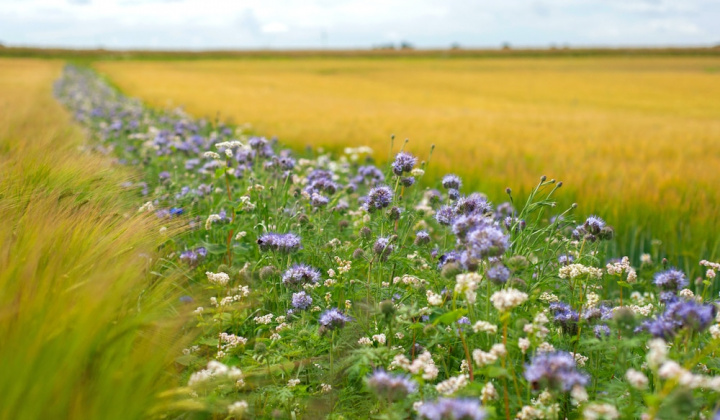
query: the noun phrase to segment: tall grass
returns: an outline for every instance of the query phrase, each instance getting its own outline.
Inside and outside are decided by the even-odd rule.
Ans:
[[[524,185],[532,185],[538,174],[551,174],[564,182],[563,207],[577,201],[580,213],[598,212],[616,225],[621,253],[638,255],[650,251],[653,238],[662,241],[661,252],[670,256],[694,255],[713,259],[720,243],[713,233],[720,224],[718,211],[720,172],[710,169],[720,167],[720,112],[717,76],[720,60],[716,57],[598,57],[594,58],[513,59],[497,60],[469,59],[372,59],[352,58],[147,62],[103,62],[95,65],[128,94],[140,97],[153,106],[184,105],[195,116],[228,117],[240,123],[250,122],[260,134],[277,135],[283,143],[301,148],[307,144],[337,149],[350,145],[370,145],[383,156],[390,133],[411,138],[410,150],[424,155],[433,143],[438,145],[430,176],[454,171],[465,179],[467,188],[484,191],[495,201],[504,200],[504,188],[509,187],[522,196]]]
[[[152,272],[156,249],[163,240],[156,219],[137,216],[120,184],[135,174],[112,168],[109,159],[81,151],[84,134],[70,123],[70,117],[54,100],[50,89],[61,68],[61,62],[3,59],[0,68],[0,275],[0,419],[131,419],[143,417],[162,404],[159,394],[174,384],[170,361],[183,341],[179,334],[180,318],[176,315],[173,278]]]

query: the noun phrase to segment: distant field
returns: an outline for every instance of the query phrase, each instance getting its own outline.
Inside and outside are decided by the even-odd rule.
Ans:
[[[543,174],[564,181],[562,203],[580,202],[580,213],[596,212],[618,228],[621,249],[634,255],[649,248],[649,239],[661,238],[671,255],[712,256],[715,252],[720,213],[720,57],[661,57],[515,58],[493,59],[469,58],[396,58],[308,58],[171,61],[105,61],[95,65],[129,95],[139,96],[153,106],[182,105],[194,115],[251,123],[256,131],[298,148],[308,144],[336,148],[352,145],[372,145],[377,158],[387,159],[390,133],[410,140],[409,148],[425,159],[431,144],[437,144],[431,167],[435,172],[455,172],[465,178],[467,187],[483,190],[494,200],[504,200],[502,190],[508,185],[516,191],[526,190]]]

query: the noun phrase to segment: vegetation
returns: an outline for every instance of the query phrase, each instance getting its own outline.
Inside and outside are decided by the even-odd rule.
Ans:
[[[140,175],[134,170],[110,166],[111,158],[80,149],[87,143],[83,131],[71,123],[69,115],[52,97],[52,84],[61,72],[61,61],[0,59],[0,69],[0,271],[0,418],[11,419],[130,419],[143,417],[168,403],[159,394],[174,385],[172,362],[190,336],[181,336],[182,319],[172,306],[177,302],[171,276],[159,277],[153,272],[158,246],[165,239],[155,218],[136,214],[133,196],[119,185]]]
[[[524,199],[538,173],[551,173],[567,185],[558,203],[565,207],[577,201],[584,212],[596,212],[612,221],[618,233],[617,252],[628,255],[635,264],[656,239],[665,253],[681,256],[683,268],[696,272],[695,256],[710,258],[718,254],[720,242],[714,232],[719,225],[720,183],[720,137],[720,85],[717,81],[718,57],[614,57],[604,57],[490,60],[486,59],[391,58],[385,59],[349,58],[194,61],[111,61],[95,65],[126,93],[141,97],[153,106],[184,105],[191,114],[251,123],[257,132],[277,136],[297,150],[309,144],[338,152],[345,146],[368,145],[379,151],[378,159],[385,162],[389,134],[412,139],[408,149],[419,154],[435,143],[440,150],[429,173],[437,177],[449,170],[460,174],[468,187],[488,192],[491,200],[503,200],[502,191],[509,185]]]
[[[185,276],[176,284],[188,293],[182,299],[193,313],[189,335],[198,337],[175,358],[183,386],[166,393],[173,401],[161,411],[164,418],[357,418],[484,419],[627,418],[668,419],[715,416],[720,399],[716,351],[720,344],[714,281],[720,264],[698,260],[704,276],[696,280],[667,263],[658,249],[643,255],[640,264],[611,257],[614,229],[601,218],[555,201],[568,187],[543,175],[522,201],[508,188],[505,201],[494,205],[453,174],[432,178],[438,154],[426,149],[417,156],[406,151],[406,143],[391,144],[391,162],[376,167],[371,148],[355,147],[336,154],[308,151],[300,157],[238,127],[190,117],[182,111],[156,111],[118,93],[88,70],[70,67],[57,85],[57,95],[98,143],[95,150],[114,153],[118,164],[137,169],[144,177],[123,186],[136,194],[138,211],[156,218],[165,226],[186,225],[185,232],[169,236],[160,249],[163,266],[181,266]]]

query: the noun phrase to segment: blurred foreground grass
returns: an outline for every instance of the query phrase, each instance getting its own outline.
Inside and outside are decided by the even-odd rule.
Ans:
[[[150,270],[156,248],[162,240],[156,218],[136,215],[137,206],[119,186],[134,174],[109,166],[109,159],[81,151],[84,135],[52,96],[52,82],[59,76],[62,62],[25,59],[0,59],[0,234],[0,419],[139,419],[164,403],[157,395],[175,384],[170,363],[184,342],[179,333],[181,319],[174,313],[172,279],[154,276]]]
[[[257,132],[270,136],[277,135],[283,143],[298,147],[308,145],[339,149],[346,146],[371,145],[376,151],[376,157],[386,160],[390,133],[395,133],[399,139],[410,138],[409,149],[426,158],[431,144],[437,144],[430,173],[456,172],[465,179],[465,190],[483,190],[496,202],[506,200],[503,191],[508,186],[521,195],[543,174],[565,182],[559,198],[563,207],[578,201],[580,214],[597,213],[617,229],[617,255],[629,255],[637,262],[641,252],[650,252],[652,239],[662,240],[660,253],[671,257],[671,263],[695,269],[699,258],[717,257],[720,243],[716,233],[720,227],[720,170],[720,72],[720,57],[568,57],[483,59],[479,58],[378,58],[346,57],[171,61],[107,61],[94,64],[130,96],[137,96],[154,106],[183,105],[191,114],[251,123]]]

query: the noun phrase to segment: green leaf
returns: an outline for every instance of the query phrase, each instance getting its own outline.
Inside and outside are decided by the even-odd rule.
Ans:
[[[437,325],[438,323],[442,323],[446,325],[449,325],[456,321],[461,317],[467,313],[467,310],[463,308],[460,308],[453,311],[444,314],[440,316],[434,320],[433,325]]]
[[[490,366],[488,370],[488,376],[492,378],[507,377],[505,378],[509,377],[507,370],[501,367],[495,366]]]

